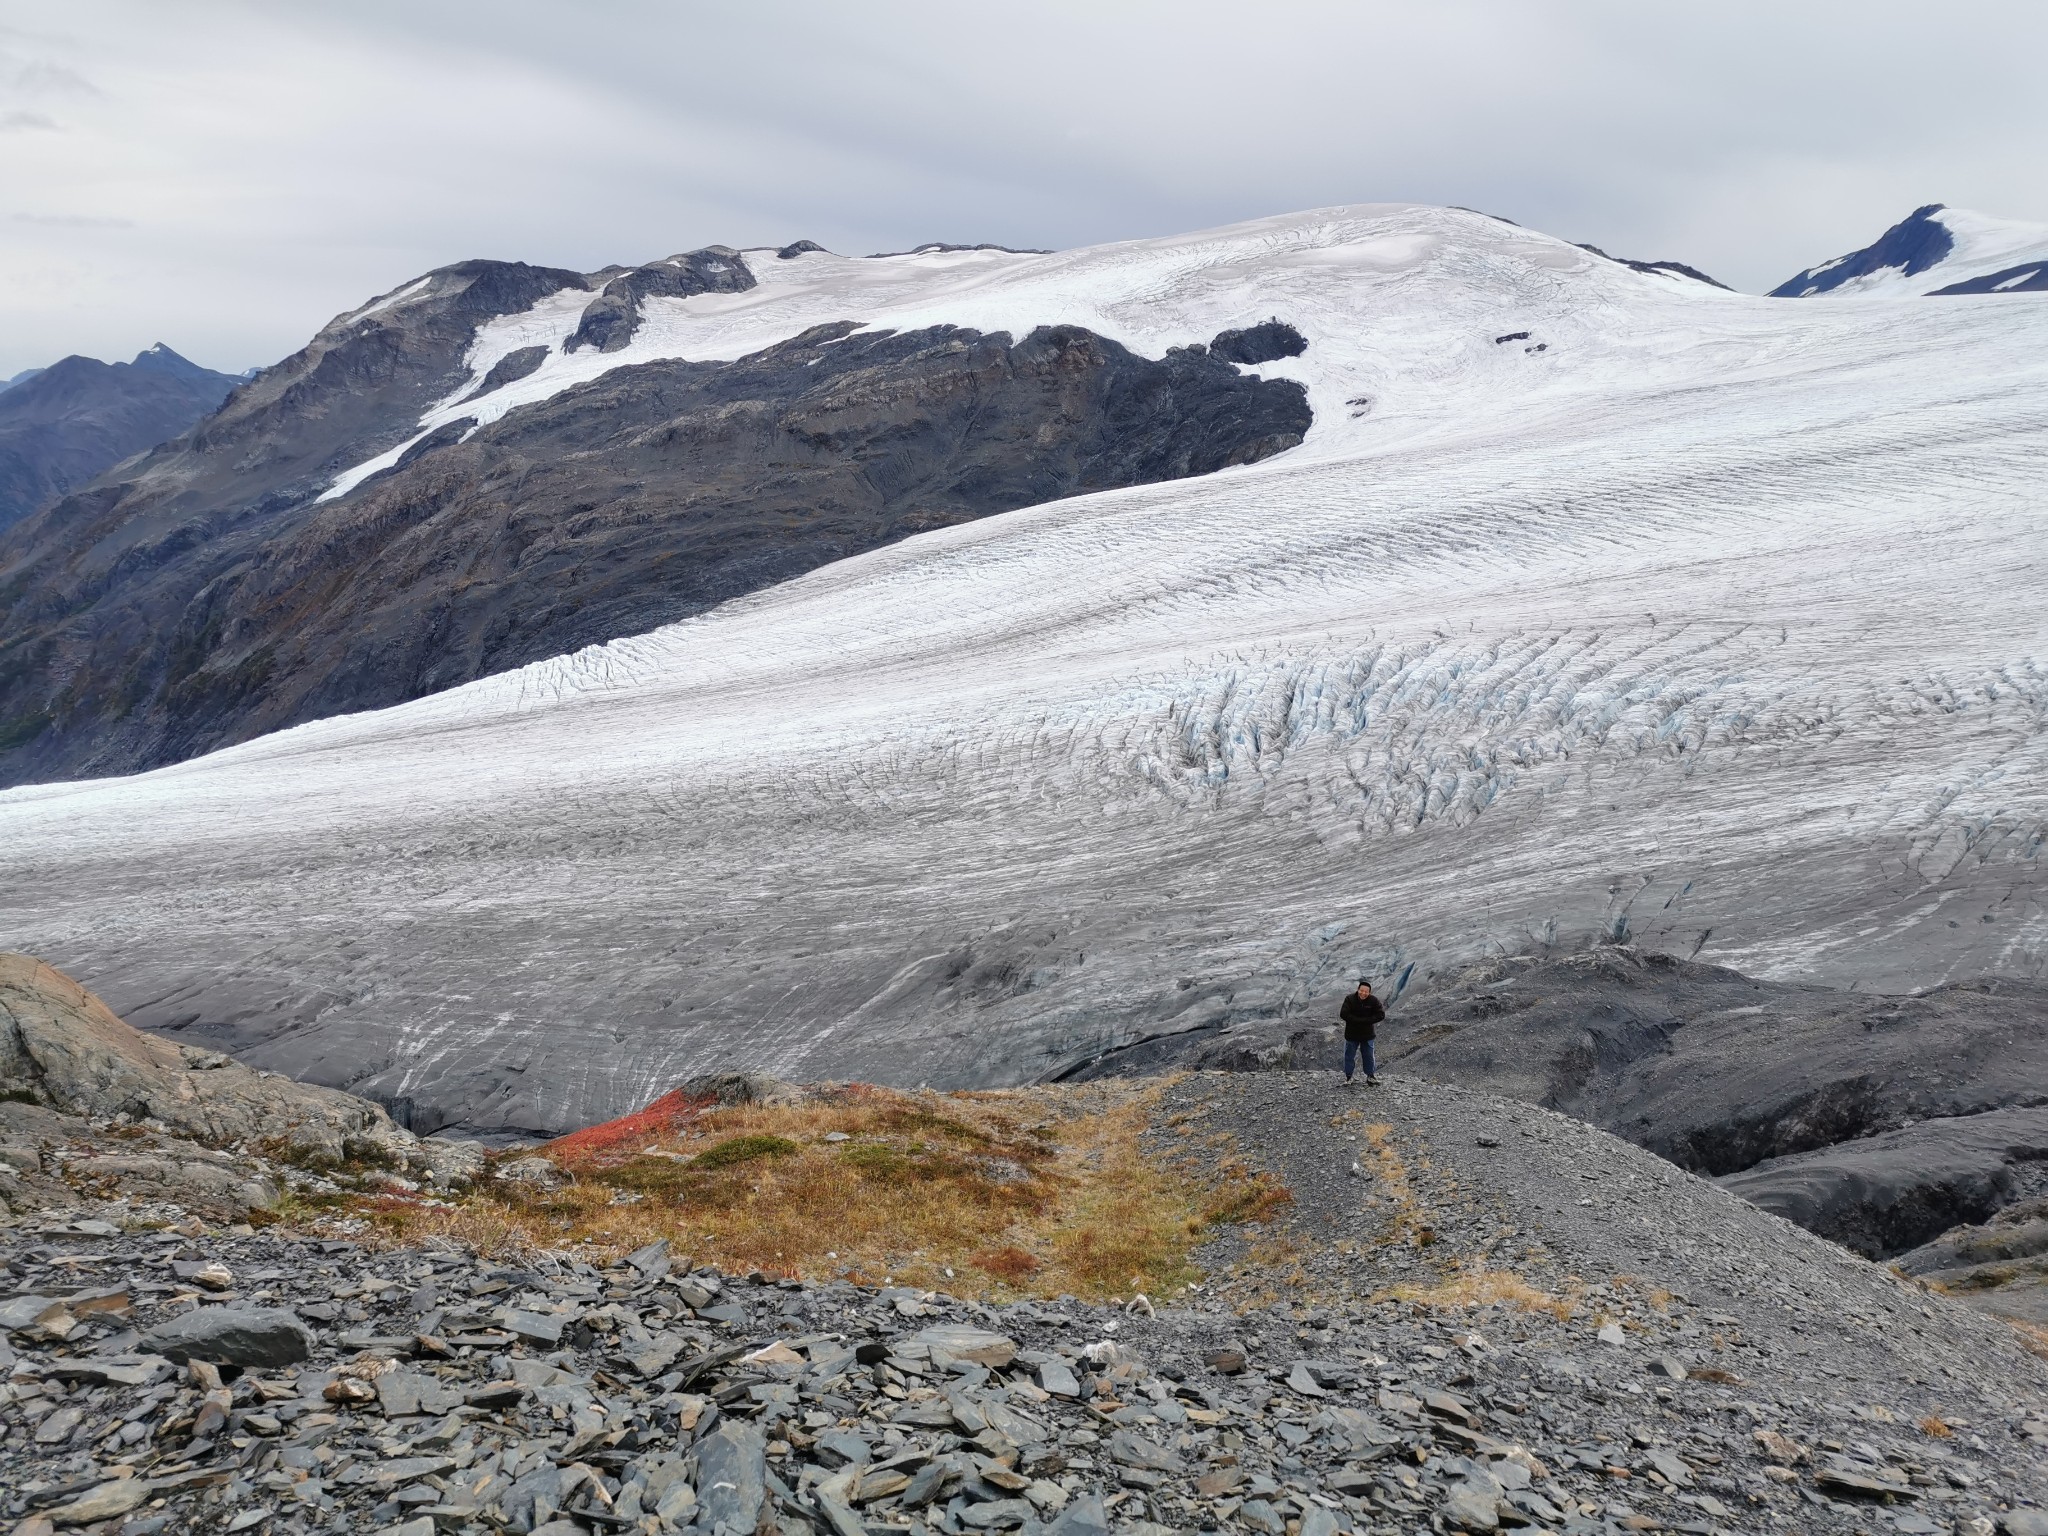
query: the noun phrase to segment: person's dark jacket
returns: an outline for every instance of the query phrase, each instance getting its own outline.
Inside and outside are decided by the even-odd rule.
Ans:
[[[1354,992],[1345,997],[1340,1008],[1340,1017],[1343,1023],[1345,1039],[1351,1042],[1361,1043],[1376,1039],[1376,1024],[1386,1019],[1386,1012],[1376,995],[1361,998]]]

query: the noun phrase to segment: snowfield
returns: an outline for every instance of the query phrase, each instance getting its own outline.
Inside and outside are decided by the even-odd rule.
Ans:
[[[686,1074],[720,1067],[954,1085],[1053,1075],[1138,1037],[1284,1016],[1322,1022],[1358,973],[1403,980],[1492,948],[1616,933],[1762,974],[1888,991],[2048,969],[2041,858],[2047,828],[2048,300],[2024,295],[1821,304],[1752,298],[1628,268],[1478,214],[1402,205],[1338,209],[1043,257],[976,251],[867,260],[748,252],[757,290],[658,302],[626,352],[560,354],[580,307],[561,296],[483,329],[474,374],[521,345],[557,346],[538,373],[421,424],[513,409],[623,363],[735,357],[832,319],[895,327],[1085,325],[1150,355],[1277,315],[1309,339],[1305,355],[1255,370],[1305,383],[1317,422],[1300,449],[1213,477],[1072,499],[921,536],[672,626],[386,711],[315,723],[145,776],[0,792],[0,913],[8,943],[62,965],[138,1022],[394,1102],[421,1126],[554,1130],[630,1110]]]

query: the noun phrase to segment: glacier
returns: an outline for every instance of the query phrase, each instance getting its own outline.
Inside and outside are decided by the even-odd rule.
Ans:
[[[473,377],[519,346],[552,347],[536,372],[420,423],[509,410],[636,360],[737,357],[831,319],[879,327],[1083,325],[1148,355],[1276,316],[1303,334],[1305,353],[1254,369],[1307,387],[1316,422],[1298,449],[1211,477],[1073,498],[917,536],[671,626],[375,713],[323,720],[145,775],[0,792],[0,916],[8,940],[79,976],[134,1022],[387,1101],[418,1128],[551,1132],[632,1109],[689,1073],[719,1068],[955,1086],[1054,1078],[1134,1039],[1298,1016],[1321,1022],[1357,974],[1410,983],[1483,952],[1620,935],[1761,975],[1888,991],[2048,969],[2041,858],[2048,831],[2048,664],[2044,664],[2048,305],[2026,294],[1799,305],[1630,269],[1556,239],[1457,209],[1370,204],[1050,255],[941,251],[877,260],[747,253],[757,289],[653,301],[626,350],[562,352],[576,313],[562,295],[481,329]]]

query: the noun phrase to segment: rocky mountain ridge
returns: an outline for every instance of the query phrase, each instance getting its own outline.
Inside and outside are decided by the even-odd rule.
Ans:
[[[1236,365],[1291,354],[1193,346],[1151,360],[1076,326],[1051,326],[1017,337],[943,325],[899,335],[831,324],[739,360],[623,366],[506,417],[459,417],[426,434],[417,425],[432,404],[504,392],[550,356],[550,346],[516,348],[474,377],[467,363],[487,323],[565,296],[582,304],[556,355],[616,354],[633,342],[651,302],[744,293],[756,286],[748,263],[791,258],[714,247],[592,277],[512,263],[470,262],[439,270],[330,323],[304,351],[267,370],[194,433],[0,539],[0,783],[135,771],[311,719],[387,705],[666,623],[908,534],[1085,491],[1204,474],[1295,446],[1312,421],[1299,385],[1244,375]],[[396,454],[379,473],[345,471]]]
[[[2048,293],[2048,226],[2003,220],[1933,202],[1915,210],[1870,245],[1807,269],[1770,291],[1772,298],[1866,294],[1952,296]]]
[[[1831,1246],[1579,1121],[1509,1099],[1397,1077],[1376,1090],[1287,1072],[1183,1075],[1159,1099],[1151,1132],[1163,1177],[1200,1147],[1233,1146],[1284,1199],[1223,1217],[1197,1254],[1205,1275],[1172,1297],[968,1296],[810,1275],[720,1273],[665,1238],[633,1250],[479,1251],[446,1239],[383,1250],[362,1214],[299,1210],[314,1231],[249,1227],[276,1198],[218,1202],[196,1188],[116,1191],[73,1152],[64,1178],[22,1174],[25,1154],[54,1159],[89,1123],[44,1107],[0,1102],[13,1183],[0,1220],[1,1497],[21,1532],[340,1529],[579,1536],[586,1531],[1095,1536],[1232,1528],[1272,1536],[1523,1527],[1588,1536],[1635,1532],[1866,1531],[1874,1514],[1898,1531],[2037,1536],[2048,1521],[2048,1368],[2001,1325]],[[9,1083],[143,1127],[180,1069],[45,969],[5,968]],[[292,1102],[293,1087],[262,1078],[184,1114],[205,1135],[231,1134],[226,1101]],[[311,1091],[306,1125],[320,1142],[337,1095]],[[393,1178],[379,1199],[446,1204],[425,1189]],[[420,1148],[382,1131],[383,1150]]]

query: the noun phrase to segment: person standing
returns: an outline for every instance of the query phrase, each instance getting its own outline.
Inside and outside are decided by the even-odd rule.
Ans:
[[[1355,1062],[1361,1055],[1367,1084],[1377,1086],[1375,1054],[1376,1025],[1387,1017],[1384,1007],[1374,994],[1369,979],[1361,978],[1354,993],[1347,995],[1340,1007],[1340,1017],[1343,1024],[1345,1041],[1343,1071],[1346,1084],[1352,1082]]]

